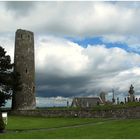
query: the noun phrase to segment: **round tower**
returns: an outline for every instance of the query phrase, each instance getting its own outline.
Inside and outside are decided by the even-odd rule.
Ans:
[[[12,109],[22,110],[33,109],[36,107],[35,96],[35,71],[34,52],[34,37],[33,32],[28,31],[20,29],[19,28],[16,32],[15,37],[15,47],[14,66],[14,71],[19,73],[20,75],[20,82],[21,90],[18,90],[14,92],[12,102]]]

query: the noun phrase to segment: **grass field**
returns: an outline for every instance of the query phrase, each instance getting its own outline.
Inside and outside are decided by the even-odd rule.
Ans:
[[[69,138],[71,139],[73,138],[80,139],[80,138],[89,139],[87,138],[94,139],[98,138],[103,139],[101,138],[111,139],[115,138],[120,139],[130,138],[131,139],[140,138],[140,119],[131,120],[119,120],[103,119],[83,118],[53,118],[33,117],[14,116],[10,116],[8,119],[8,124],[6,128],[6,133],[2,134],[0,134],[0,138],[4,139],[5,138],[9,139],[12,138],[14,139],[19,138],[29,138],[35,139],[38,138],[38,139],[45,138],[50,138],[56,139],[54,138],[65,139]]]

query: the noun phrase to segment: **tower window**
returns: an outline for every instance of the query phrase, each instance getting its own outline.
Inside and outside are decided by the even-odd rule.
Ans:
[[[21,33],[21,35],[21,40],[23,37]]]
[[[27,35],[27,38],[30,42],[31,40],[31,36],[29,35]]]
[[[26,69],[26,74],[27,72],[27,67]]]

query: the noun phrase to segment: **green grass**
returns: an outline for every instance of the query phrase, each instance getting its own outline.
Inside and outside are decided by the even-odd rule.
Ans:
[[[50,138],[56,139],[54,138],[65,139],[74,139],[72,138],[79,139],[83,138],[85,139],[89,139],[87,138],[94,139],[99,139],[97,138],[103,139],[101,138],[111,139],[115,138],[120,139],[126,139],[128,138],[133,139],[137,138],[140,139],[140,119],[113,120],[97,119],[89,118],[50,118],[36,117],[10,116],[8,120],[7,131],[8,132],[4,134],[0,134],[0,138],[4,139],[5,138],[9,139],[11,138],[15,139],[26,138],[30,139],[30,138],[34,139],[39,138],[37,139],[46,138]],[[40,128],[56,128],[54,129],[42,130],[22,132],[17,132],[14,130],[24,130],[37,129]],[[80,124],[87,124],[85,125],[75,127],[72,127],[72,125],[78,125]],[[69,126],[71,127],[64,128],[64,126]]]
[[[117,104],[113,105],[109,104],[101,105],[97,105],[92,108],[92,110],[98,110],[96,111],[101,110],[109,110],[120,109],[127,108],[136,107],[140,106],[140,102],[127,102],[129,103],[121,104]]]
[[[48,128],[57,127],[74,125],[84,123],[96,122],[101,120],[103,119],[94,119],[90,118],[92,119],[86,118],[53,118],[37,117],[33,117],[17,116],[10,116],[8,120],[7,130],[18,130],[16,129],[23,130],[27,129],[44,128]]]

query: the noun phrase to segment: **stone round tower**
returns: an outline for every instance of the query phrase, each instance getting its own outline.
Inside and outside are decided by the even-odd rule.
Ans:
[[[19,28],[16,32],[15,37],[15,47],[14,66],[14,71],[19,73],[20,75],[21,90],[15,92],[13,96],[12,103],[12,109],[20,110],[24,110],[33,109],[36,107],[35,94],[35,71],[34,52],[34,37],[33,32],[28,31],[20,29]]]

